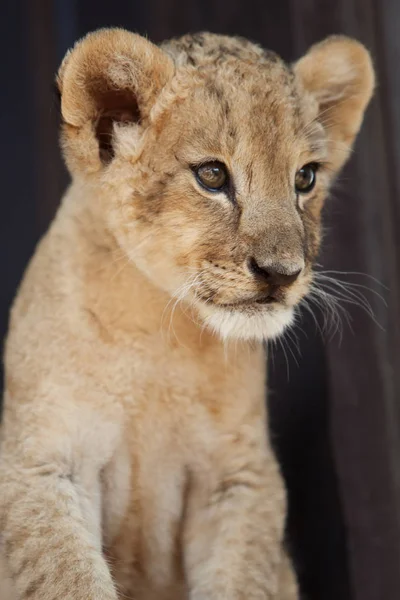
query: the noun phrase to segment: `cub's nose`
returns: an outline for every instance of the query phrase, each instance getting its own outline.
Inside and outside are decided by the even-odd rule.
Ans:
[[[249,270],[260,279],[272,286],[287,286],[294,282],[298,277],[302,270],[302,267],[295,266],[291,272],[284,266],[278,263],[274,263],[273,265],[265,266],[259,265],[256,259],[253,257],[249,259],[248,264]]]

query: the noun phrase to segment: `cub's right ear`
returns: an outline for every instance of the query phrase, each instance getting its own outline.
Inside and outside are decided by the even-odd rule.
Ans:
[[[114,153],[113,136],[115,123],[126,123],[138,128],[145,128],[151,109],[164,85],[171,79],[174,69],[173,62],[161,49],[142,37],[121,29],[103,29],[88,35],[77,43],[66,55],[58,73],[57,82],[61,97],[61,112],[63,121],[62,144],[67,164],[72,173],[79,172],[93,173],[101,169],[112,160]]]

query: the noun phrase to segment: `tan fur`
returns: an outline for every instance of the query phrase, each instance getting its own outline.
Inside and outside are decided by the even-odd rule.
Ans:
[[[83,38],[67,56],[58,74],[63,120],[62,144],[73,182],[50,229],[37,248],[13,306],[6,350],[6,389],[0,465],[0,530],[5,566],[19,600],[114,600],[118,598],[216,600],[268,599],[295,600],[296,582],[282,547],[286,494],[266,432],[265,394],[265,358],[261,341],[279,334],[293,320],[293,308],[307,292],[318,247],[320,210],[332,178],[346,159],[373,89],[373,73],[368,53],[359,43],[339,36],[321,43],[291,69],[277,57],[242,39],[204,34],[183,37],[158,48],[143,38],[121,30],[103,30]],[[234,182],[233,196],[205,191],[196,181],[191,166],[213,159],[226,163]],[[249,270],[249,257],[264,269],[279,264],[286,274],[302,269],[296,282],[278,287],[273,304],[256,304],[271,288]],[[293,181],[296,171],[309,162],[322,162],[313,192],[296,200]]]

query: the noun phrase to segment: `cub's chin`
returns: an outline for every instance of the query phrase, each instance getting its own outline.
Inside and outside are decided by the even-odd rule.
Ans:
[[[263,341],[276,338],[289,326],[294,322],[294,309],[291,307],[276,306],[260,307],[219,307],[215,305],[206,305],[202,304],[197,307],[201,317],[209,327],[224,340],[234,339]]]

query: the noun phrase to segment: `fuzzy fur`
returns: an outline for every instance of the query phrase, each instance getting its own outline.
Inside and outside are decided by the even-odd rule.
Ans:
[[[320,238],[320,211],[331,181],[347,158],[373,89],[373,72],[369,55],[358,42],[334,36],[311,49],[296,65],[288,66],[277,56],[241,39],[205,34],[184,37],[157,47],[141,37],[122,30],[101,30],[82,39],[66,57],[58,75],[63,120],[62,146],[73,180],[55,219],[29,265],[12,310],[5,357],[6,382],[0,468],[0,528],[4,575],[0,575],[2,600],[9,594],[20,600],[118,600],[179,600],[294,600],[297,596],[295,579],[282,545],[286,508],[284,485],[266,432],[265,393],[265,358],[261,341],[279,335],[293,320],[295,307],[308,290]],[[197,185],[192,166],[213,159],[227,164],[233,182],[229,193],[209,193]],[[278,287],[273,304],[257,303],[269,290],[269,284],[249,269],[250,257],[266,270],[278,265],[285,274],[302,271],[295,281]],[[293,184],[296,171],[311,161],[321,163],[314,191],[297,199]]]

